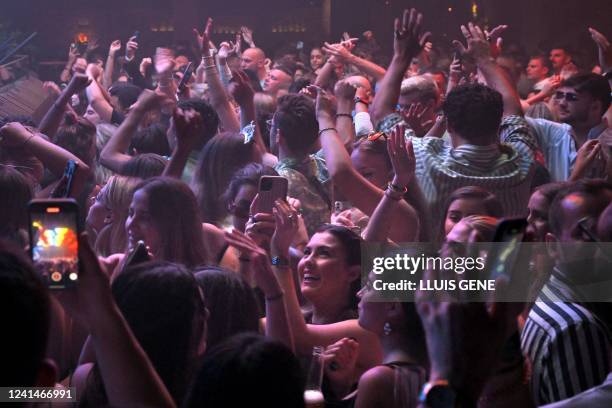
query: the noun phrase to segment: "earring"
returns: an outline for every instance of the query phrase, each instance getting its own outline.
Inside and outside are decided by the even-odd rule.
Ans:
[[[383,327],[384,335],[386,336],[390,335],[390,334],[392,330],[391,326],[389,322],[385,322]]]

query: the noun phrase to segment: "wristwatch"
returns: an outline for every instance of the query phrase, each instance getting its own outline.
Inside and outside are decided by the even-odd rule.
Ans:
[[[455,391],[447,380],[438,380],[425,383],[419,396],[419,402],[424,403],[427,408],[454,408],[457,395]]]
[[[277,256],[273,256],[275,257],[272,257],[271,262],[272,265],[278,267],[288,267],[290,266],[289,261],[287,258]]]
[[[364,104],[369,107],[369,104],[361,98],[360,97],[356,97],[355,96],[354,101],[355,104],[360,103]]]

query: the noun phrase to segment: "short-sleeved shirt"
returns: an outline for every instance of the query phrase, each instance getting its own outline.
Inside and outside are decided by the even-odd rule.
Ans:
[[[275,168],[278,174],[288,179],[288,195],[293,198],[299,199],[301,203],[302,212],[308,234],[310,235],[314,234],[321,224],[330,223],[333,194],[333,189],[331,180],[321,151],[309,156],[301,162],[292,158],[285,158],[279,161]]]

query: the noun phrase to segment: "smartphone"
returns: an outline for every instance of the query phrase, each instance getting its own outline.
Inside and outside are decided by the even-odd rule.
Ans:
[[[335,201],[334,204],[334,212],[336,215],[340,214],[340,213],[345,210],[353,208],[352,207],[351,203],[348,201]]]
[[[140,33],[137,29],[133,34],[131,38],[135,39],[134,40],[134,41],[138,41],[140,34]]]
[[[286,178],[279,176],[262,176],[259,183],[258,202],[258,207],[255,212],[262,213],[272,213],[272,209],[274,208],[274,204],[277,199],[286,199],[288,190],[288,181]]]
[[[73,160],[69,160],[66,166],[63,177],[65,179],[65,183],[64,187],[58,190],[55,195],[58,198],[62,198],[69,197],[71,193],[73,181],[74,174],[77,168],[77,163]]]
[[[146,246],[143,240],[139,240],[136,245],[136,246],[128,256],[124,266],[124,270],[132,266],[151,260]]]
[[[88,42],[86,41],[82,42],[78,42],[76,45],[77,50],[78,54],[82,56],[86,54],[88,45]]]
[[[494,244],[489,252],[487,257],[488,269],[490,275],[490,279],[496,279],[500,276],[505,275],[510,279],[519,253],[520,245],[523,241],[528,221],[524,218],[513,218],[511,219],[504,219],[498,223],[494,237]]]
[[[185,69],[183,73],[183,75],[178,85],[177,90],[177,94],[179,94],[184,91],[193,73],[193,63],[189,62]]]
[[[458,62],[462,62],[461,57],[461,53],[459,51],[455,51],[453,55],[453,57],[454,59],[460,61]]]
[[[35,199],[28,204],[30,252],[35,267],[50,289],[63,289],[73,287],[79,279],[78,238],[80,230],[79,225],[79,207],[76,201],[72,199]]]

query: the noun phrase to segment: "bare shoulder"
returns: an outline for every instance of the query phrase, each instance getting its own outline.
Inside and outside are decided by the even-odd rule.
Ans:
[[[365,372],[361,377],[358,384],[358,388],[356,404],[356,408],[379,406],[394,406],[394,370],[389,367],[378,365]]]

